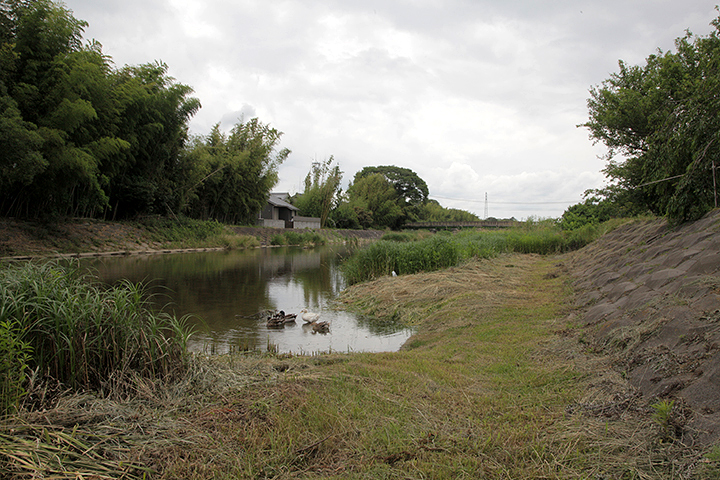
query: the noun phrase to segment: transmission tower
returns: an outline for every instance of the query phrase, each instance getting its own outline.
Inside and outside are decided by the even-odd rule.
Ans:
[[[485,194],[484,214],[484,216],[485,221],[488,217],[488,202],[487,191]]]

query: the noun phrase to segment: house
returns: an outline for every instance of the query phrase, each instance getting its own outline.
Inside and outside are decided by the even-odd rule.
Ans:
[[[298,208],[289,203],[289,193],[270,193],[268,200],[266,205],[260,213],[257,222],[258,226],[277,228],[316,229],[320,229],[320,219],[312,217],[301,217],[296,215]]]
[[[260,213],[257,224],[260,226],[278,228],[292,228],[292,224],[295,214],[299,209],[288,202],[289,198],[289,193],[270,193],[268,200],[266,205]]]

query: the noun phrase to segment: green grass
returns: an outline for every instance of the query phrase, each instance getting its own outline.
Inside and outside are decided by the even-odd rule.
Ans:
[[[134,285],[128,282],[114,288],[104,288],[94,283],[92,278],[81,275],[78,267],[57,262],[9,264],[0,269],[0,324],[8,326],[0,331],[4,335],[3,344],[17,343],[27,354],[27,366],[37,378],[54,381],[74,390],[107,388],[109,383],[120,381],[123,376],[131,373],[150,378],[168,375],[182,370],[185,363],[186,345],[189,334],[184,321],[166,313],[152,313],[142,286]],[[12,355],[12,349],[0,349],[0,355]]]
[[[216,221],[205,221],[182,217],[173,219],[165,217],[156,216],[154,217],[145,217],[136,222],[147,231],[151,241],[161,244],[166,248],[178,248],[219,247],[231,249],[241,249],[259,246],[259,241],[254,237],[235,234],[224,225]]]
[[[483,230],[463,231],[453,234],[444,231],[429,237],[421,237],[417,240],[411,234],[401,233],[386,234],[381,240],[355,252],[341,267],[349,285],[389,275],[394,271],[399,275],[427,272],[458,265],[463,261],[473,258],[487,259],[505,253],[557,254],[581,248],[608,231],[611,225],[590,225],[570,232],[563,231],[553,223],[545,222],[536,223],[530,222],[523,226],[505,230]]]
[[[74,396],[38,417],[30,414],[0,424],[0,469],[22,478],[41,475],[61,479],[79,472],[89,478],[221,479],[250,478],[407,479],[480,478],[499,479],[688,478],[694,465],[704,474],[716,473],[715,463],[720,456],[717,449],[702,453],[677,441],[660,441],[659,428],[637,402],[617,417],[595,416],[579,407],[603,398],[586,395],[588,390],[605,391],[613,371],[587,363],[568,337],[559,335],[572,298],[563,278],[555,275],[557,258],[511,255],[423,274],[381,279],[348,288],[339,301],[381,321],[415,321],[416,333],[408,346],[395,353],[295,356],[274,353],[192,358],[185,375],[175,381],[149,380],[139,384],[137,396],[117,399]],[[608,390],[607,402],[617,400]]]

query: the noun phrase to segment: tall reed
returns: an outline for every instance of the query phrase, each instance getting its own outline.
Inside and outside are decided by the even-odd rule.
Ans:
[[[400,234],[387,234],[383,239],[355,252],[341,267],[348,283],[353,284],[388,275],[393,271],[399,274],[408,274],[431,271],[457,265],[464,260],[471,258],[490,258],[506,252],[546,254],[561,253],[583,247],[608,230],[601,226],[569,232],[562,231],[555,225],[548,222],[528,222],[526,225],[508,230],[482,230],[462,231],[455,234],[448,232],[441,232],[429,237],[412,240],[413,236]]]
[[[187,340],[190,334],[185,318],[178,319],[171,314],[151,312],[143,286],[127,282],[112,288],[102,287],[89,276],[81,273],[77,264],[65,265],[56,261],[39,264],[29,263],[8,265],[0,270],[0,323],[6,322],[14,326],[18,341],[29,346],[28,367],[57,380],[67,387],[75,389],[101,389],[113,375],[132,371],[142,376],[150,377],[167,375],[182,369],[185,365]]]

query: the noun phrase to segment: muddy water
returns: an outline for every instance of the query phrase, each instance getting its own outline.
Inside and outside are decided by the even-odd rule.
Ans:
[[[86,265],[96,270],[102,281],[112,284],[124,279],[149,285],[155,308],[163,308],[179,316],[187,315],[195,330],[190,346],[191,350],[212,353],[222,353],[239,348],[267,349],[269,345],[285,353],[308,353],[334,351],[374,352],[398,350],[411,334],[409,330],[390,325],[381,325],[347,312],[332,309],[332,302],[346,285],[337,266],[348,253],[344,247],[325,247],[310,249],[288,247],[245,251],[211,252],[100,258],[86,261]],[[314,333],[299,320],[280,329],[267,329],[265,317],[257,314],[266,310],[282,310],[288,313],[298,313],[304,308],[321,314],[321,319],[332,323],[328,334]]]

